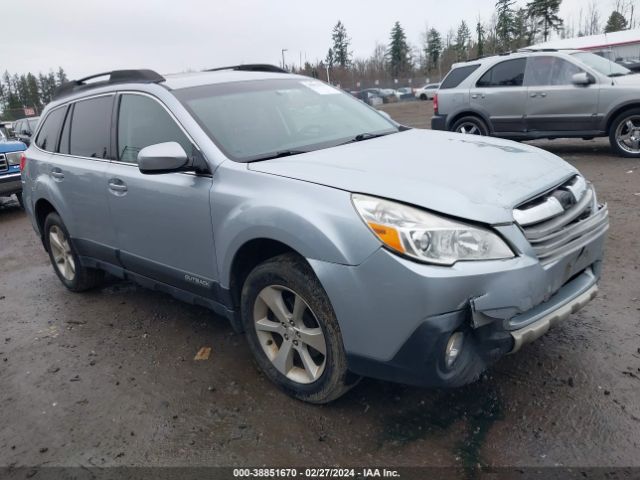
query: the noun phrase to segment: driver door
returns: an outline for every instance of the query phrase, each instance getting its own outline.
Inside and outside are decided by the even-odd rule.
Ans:
[[[177,172],[150,175],[141,173],[137,165],[137,153],[146,146],[171,141],[179,143],[189,155],[199,155],[198,149],[166,107],[155,98],[145,94],[127,93],[119,95],[117,129],[117,160],[111,163],[108,169],[104,186],[108,193],[109,205],[116,233],[121,262],[126,269],[143,276],[215,300],[217,275],[210,206],[211,175]]]

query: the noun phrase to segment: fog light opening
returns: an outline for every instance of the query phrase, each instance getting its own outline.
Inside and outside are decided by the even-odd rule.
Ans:
[[[464,339],[464,334],[461,332],[454,332],[450,337],[447,344],[445,352],[445,363],[447,368],[451,368],[455,363],[461,353]]]

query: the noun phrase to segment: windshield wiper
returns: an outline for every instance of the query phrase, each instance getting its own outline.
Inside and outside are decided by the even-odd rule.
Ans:
[[[360,142],[366,140],[377,138],[391,134],[396,132],[373,133],[366,132],[357,135],[349,140],[345,142],[338,144],[340,145],[344,145],[352,143]]]
[[[301,154],[310,152],[306,150],[283,150],[278,152],[269,153],[264,155],[251,158],[246,161],[250,162],[267,160],[281,158]]]

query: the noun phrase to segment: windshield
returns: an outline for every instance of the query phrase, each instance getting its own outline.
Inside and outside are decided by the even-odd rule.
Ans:
[[[632,72],[626,68],[603,57],[587,52],[580,52],[572,54],[572,55],[593,69],[606,76],[613,77],[631,74]]]
[[[301,78],[239,82],[207,85],[174,91],[175,95],[223,152],[231,159],[243,162],[267,158],[285,152],[302,153],[338,145],[363,134],[361,138],[368,139],[375,135],[398,132],[398,127],[383,116],[353,97],[316,80]]]

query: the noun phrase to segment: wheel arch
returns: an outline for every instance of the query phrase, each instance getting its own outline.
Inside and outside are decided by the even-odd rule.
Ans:
[[[640,109],[640,102],[636,101],[630,101],[618,106],[606,117],[604,130],[607,135],[610,134],[610,130],[612,127],[613,123],[619,116],[627,111],[635,109]]]
[[[39,233],[42,241],[43,239],[43,245],[45,245],[44,238],[44,226],[47,216],[51,213],[58,213],[58,211],[52,203],[48,200],[44,198],[40,198],[35,202],[34,207],[34,214]]]
[[[490,133],[493,133],[493,129],[490,121],[487,115],[481,112],[474,110],[465,109],[452,115],[447,121],[447,130],[451,131],[456,122],[460,119],[467,116],[472,117],[476,117],[480,119],[485,125]]]
[[[267,260],[286,253],[292,253],[298,256],[303,260],[308,263],[305,257],[288,244],[271,238],[255,238],[247,241],[238,248],[234,255],[230,265],[229,278],[229,291],[234,308],[238,308],[240,304],[240,297],[243,286],[248,276],[252,270],[260,264]]]

